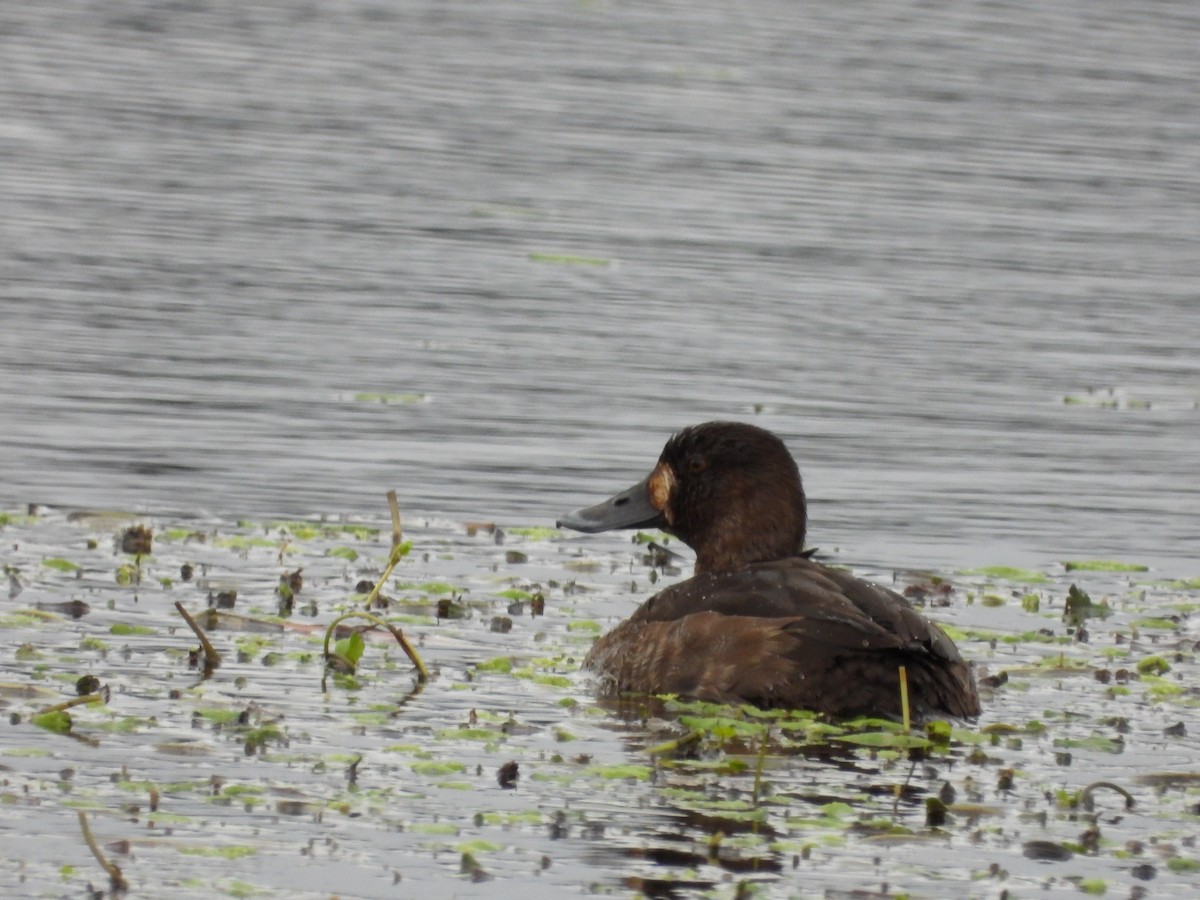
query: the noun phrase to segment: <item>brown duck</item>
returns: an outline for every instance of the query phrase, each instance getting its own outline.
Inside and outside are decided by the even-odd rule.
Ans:
[[[696,552],[695,575],[654,595],[593,646],[584,662],[613,692],[666,693],[721,702],[747,702],[766,707],[802,708],[840,716],[865,714],[897,717],[901,711],[899,667],[905,666],[912,715],[976,716],[980,707],[973,675],[949,637],[896,593],[803,556],[807,507],[798,468],[783,442],[769,431],[743,423],[712,422],[684,429],[667,442],[654,470],[643,481],[603,502],[563,517],[558,526],[588,532],[656,526],[682,540]]]

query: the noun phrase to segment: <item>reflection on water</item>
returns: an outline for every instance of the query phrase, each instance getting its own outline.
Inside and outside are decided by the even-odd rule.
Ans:
[[[792,3],[758,3],[752,16],[727,4],[342,4],[128,3],[98,7],[80,2],[13,7],[0,27],[0,266],[0,500],[239,516],[375,510],[393,486],[409,514],[545,522],[647,470],[669,430],[707,418],[751,418],[785,435],[801,462],[813,501],[813,542],[882,564],[1040,563],[1075,556],[1117,556],[1189,573],[1200,519],[1194,450],[1200,437],[1200,331],[1194,275],[1200,243],[1200,104],[1195,91],[1200,12],[1180,5],[1025,4],[1010,8],[867,3],[796,12]],[[1066,398],[1113,388],[1121,405],[1066,404]]]

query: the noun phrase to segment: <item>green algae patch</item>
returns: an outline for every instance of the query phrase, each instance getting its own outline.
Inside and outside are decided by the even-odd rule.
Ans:
[[[443,729],[436,733],[440,740],[492,741],[501,740],[506,736],[498,731],[480,728],[458,728],[454,729]]]
[[[416,775],[435,777],[454,774],[460,774],[466,772],[466,767],[463,763],[442,761],[430,761],[411,762],[410,767]]]
[[[1136,666],[1138,673],[1142,675],[1162,675],[1171,670],[1169,662],[1162,656],[1155,655],[1145,657],[1139,661]]]
[[[351,547],[342,546],[340,547],[334,547],[327,550],[326,555],[330,557],[342,559],[351,562],[357,561],[359,557],[358,551]]]
[[[504,846],[491,841],[480,839],[475,839],[458,845],[457,850],[462,853],[493,853],[502,851]]]
[[[1140,618],[1131,623],[1133,627],[1140,629],[1168,630],[1174,631],[1180,627],[1180,623],[1171,619],[1159,618]]]
[[[152,635],[157,633],[155,629],[151,627],[118,622],[112,625],[110,629],[110,633],[116,636],[141,636]]]
[[[567,623],[567,628],[568,632],[584,632],[592,634],[598,634],[603,631],[603,627],[600,623],[590,620],[580,620]]]
[[[1110,572],[1146,572],[1150,570],[1147,565],[1105,560],[1075,560],[1073,561],[1063,561],[1062,564],[1066,572],[1079,571]]]
[[[476,664],[475,668],[477,672],[483,672],[505,674],[511,673],[513,669],[513,660],[509,657],[505,656],[503,657],[496,657]]]
[[[41,624],[61,621],[62,617],[51,611],[25,608],[16,610],[9,614],[0,618],[0,627],[7,628],[15,628],[35,626]]]
[[[421,835],[440,836],[455,836],[459,835],[461,831],[460,827],[451,823],[437,822],[417,822],[406,826],[406,830],[413,833]]]
[[[1049,579],[1045,573],[1036,571],[1006,566],[989,566],[961,571],[963,575],[981,575],[989,578],[1026,584],[1037,584],[1048,583]]]
[[[520,536],[530,540],[549,540],[563,536],[563,532],[556,528],[541,526],[519,526],[515,527],[504,528],[505,532],[510,535]]]
[[[532,592],[515,588],[497,591],[496,595],[503,598],[515,601],[531,601],[536,595]]]
[[[572,680],[569,676],[539,672],[531,668],[514,669],[512,673],[515,677],[533,682],[545,686],[559,688],[568,688],[572,686]]]
[[[394,586],[394,590],[407,591],[414,591],[429,595],[439,595],[456,593],[459,589],[457,586],[448,582],[431,581],[420,583],[399,583]]]
[[[633,779],[639,781],[649,781],[653,773],[653,769],[649,766],[634,764],[617,764],[613,765],[599,765],[591,766],[586,770],[587,774],[606,779],[615,780]]]
[[[79,565],[67,559],[54,557],[42,559],[42,565],[53,570],[63,572],[74,572],[82,569]]]

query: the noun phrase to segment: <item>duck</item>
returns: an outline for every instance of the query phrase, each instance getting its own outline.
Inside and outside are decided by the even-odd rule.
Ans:
[[[950,637],[898,593],[821,563],[806,550],[807,506],[799,468],[784,442],[770,431],[748,423],[715,421],[684,428],[668,439],[653,470],[638,483],[597,504],[562,516],[557,526],[586,533],[657,527],[695,551],[694,576],[660,590],[591,646],[582,667],[596,674],[604,693],[662,695],[767,708],[805,709],[835,717],[871,716],[898,719],[903,715],[900,669],[904,669],[910,717],[919,721],[937,717],[968,719],[981,713],[974,675]]]

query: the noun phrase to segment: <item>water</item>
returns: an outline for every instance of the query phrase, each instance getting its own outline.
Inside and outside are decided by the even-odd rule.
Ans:
[[[169,515],[250,516],[383,513],[382,492],[396,487],[407,515],[541,523],[640,478],[673,428],[711,418],[751,419],[784,435],[799,458],[813,504],[811,541],[879,566],[1043,565],[1071,557],[1113,557],[1151,564],[1162,574],[1193,575],[1200,506],[1197,484],[1200,209],[1200,10],[1173,3],[850,4],[800,10],[793,3],[234,3],[149,3],[12,5],[0,14],[0,504],[130,508]],[[1114,388],[1120,408],[1063,403]],[[369,403],[362,393],[420,395],[419,402]]]
[[[845,742],[892,737],[879,724],[773,720],[765,747],[762,716],[638,700],[602,704],[577,666],[597,630],[619,620],[651,587],[643,548],[510,530],[502,544],[483,530],[416,525],[407,532],[415,547],[386,586],[388,620],[402,627],[432,675],[422,687],[391,635],[375,630],[352,679],[326,672],[322,635],[342,612],[361,607],[351,594],[360,577],[376,579],[389,550],[388,530],[371,536],[356,528],[157,520],[152,554],[139,558],[140,584],[121,584],[113,572],[134,557],[113,552],[114,519],[50,513],[4,525],[6,592],[0,603],[0,707],[5,729],[0,755],[0,896],[90,896],[108,880],[83,843],[78,813],[131,884],[129,896],[354,898],[627,896],[796,898],[861,896],[1078,898],[1082,887],[1093,896],[1197,896],[1195,745],[1200,658],[1194,617],[1200,590],[1147,582],[1148,575],[1053,571],[1038,584],[956,574],[950,603],[927,611],[950,628],[980,677],[984,713],[914,767],[903,753]],[[73,706],[70,734],[34,725],[38,711],[76,698],[76,680],[86,673],[104,686],[105,703]],[[1087,642],[1062,621],[1063,599],[1072,581],[1109,605],[1110,617],[1087,619]],[[187,663],[196,639],[175,610],[176,602],[198,617],[222,660],[208,679]],[[279,618],[278,584],[282,570],[304,572],[292,615]],[[943,825],[926,822],[926,800],[940,794],[952,808]],[[206,610],[217,591],[237,593],[233,610]],[[1032,841],[1053,846],[1057,861],[1029,858]],[[497,771],[510,762],[520,769],[516,783],[502,788]],[[694,728],[700,736],[677,752],[665,746]],[[1099,781],[1093,810],[1072,801]],[[463,617],[439,617],[438,600],[451,600]],[[544,596],[544,614],[530,615],[534,590]],[[1095,850],[1078,849],[1094,826]],[[684,574],[662,570],[659,586]]]
[[[1194,593],[1140,581],[1196,574],[1200,208],[1200,9],[1178,3],[705,3],[143,2],[65,2],[0,7],[0,507],[120,508],[152,513],[158,541],[139,594],[115,583],[107,520],[68,521],[62,511],[4,528],[9,584],[1,707],[10,717],[3,763],[7,894],[70,892],[102,878],[75,835],[74,807],[89,807],[100,841],[135,840],[124,866],[136,886],[193,896],[252,889],[392,897],[399,891],[489,896],[619,889],[629,875],[685,877],[692,866],[657,867],[633,851],[685,848],[706,854],[714,829],[727,831],[726,854],[762,857],[767,896],[891,886],[920,895],[1079,894],[1073,878],[1101,877],[1122,895],[1152,874],[1157,892],[1194,894],[1190,742],[1196,733]],[[665,789],[703,787],[709,801],[746,801],[752,775],[654,763],[645,749],[680,732],[671,718],[620,724],[573,675],[566,687],[479,670],[490,657],[569,676],[596,625],[610,626],[651,589],[645,568],[620,535],[510,541],[530,562],[513,565],[487,535],[464,536],[464,519],[539,525],[642,477],[673,428],[716,417],[751,419],[784,435],[800,460],[812,501],[812,542],[881,578],[903,566],[1026,565],[1053,571],[1044,587],[957,575],[953,604],[932,614],[963,631],[962,651],[985,672],[1013,674],[986,702],[982,725],[1047,719],[1049,729],[953,750],[917,772],[898,819],[927,844],[895,845],[848,827],[857,817],[887,817],[904,767],[860,751],[846,771],[788,745],[766,761],[775,839],[726,828],[711,809]],[[318,637],[358,579],[377,570],[384,544],[340,535],[259,547],[217,541],[267,532],[232,520],[347,513],[383,522],[386,489],[396,488],[418,548],[402,578],[448,582],[482,606],[473,619],[412,625],[437,676],[417,699],[398,706],[409,679],[374,642],[360,688],[323,687]],[[295,618],[263,648],[218,630],[225,665],[196,686],[172,600],[203,608],[209,588],[237,587],[241,613],[269,613],[286,547],[321,615]],[[1085,824],[1056,798],[1102,777],[1130,787],[1139,805],[1100,804],[1103,848],[1058,867],[1026,859],[1021,841],[1077,842]],[[79,742],[29,725],[29,713],[68,694],[84,669],[113,687],[109,707],[77,710]],[[1072,579],[1119,608],[1083,645],[1066,635],[1058,605]],[[280,723],[290,743],[247,758],[242,733],[193,719],[209,707]],[[945,778],[972,805],[939,837],[923,825],[921,803]],[[508,635],[487,627],[510,603],[497,590],[537,585],[548,592],[547,617],[516,616]],[[1056,562],[1100,556],[1153,565],[1147,576],[1065,575]],[[487,745],[459,734],[471,709],[522,726]],[[76,599],[93,606],[81,622],[45,621],[14,610]],[[494,842],[478,854],[495,881],[474,887],[459,874],[461,844]],[[465,791],[417,768],[425,752],[464,764]],[[1111,675],[1158,652],[1173,666],[1160,681]],[[854,805],[844,823],[805,824],[832,798]],[[511,757],[523,766],[518,789],[500,790],[494,768]],[[253,848],[256,855],[216,860],[189,852],[216,844]],[[655,766],[651,782],[595,774],[624,764]],[[141,779],[163,786],[163,811],[151,815]],[[194,584],[176,579],[181,559],[211,568]],[[202,517],[209,543],[169,535]],[[733,895],[728,868],[695,866]],[[348,758],[364,754],[359,788],[347,785]],[[326,552],[345,543],[362,553],[355,565]],[[204,758],[174,755],[183,740],[209,748]],[[996,788],[999,767],[1017,770],[1014,790]],[[61,556],[83,568],[64,573],[45,564]],[[1010,596],[1038,592],[1040,613]],[[1008,602],[966,605],[966,591]]]

